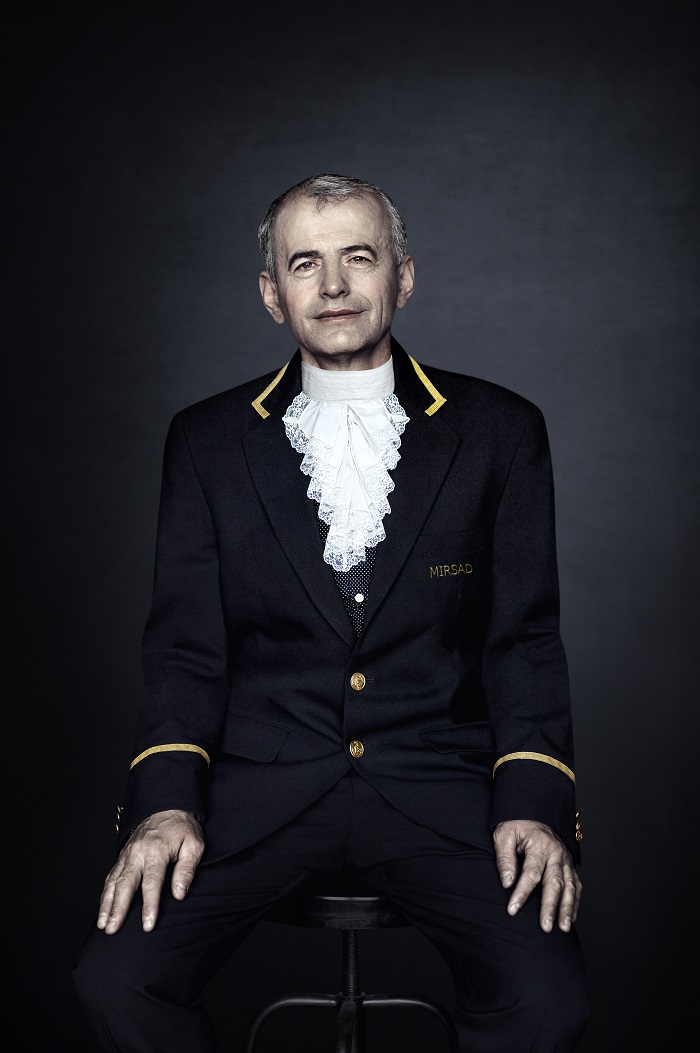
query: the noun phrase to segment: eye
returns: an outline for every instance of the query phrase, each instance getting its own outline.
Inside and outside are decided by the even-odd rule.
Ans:
[[[355,265],[368,265],[372,262],[370,258],[366,256],[362,255],[354,255],[348,259],[348,262]]]

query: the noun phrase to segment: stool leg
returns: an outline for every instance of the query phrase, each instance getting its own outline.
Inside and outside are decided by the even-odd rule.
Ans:
[[[342,996],[353,998],[359,994],[359,943],[357,930],[343,930],[343,983]]]
[[[296,1007],[313,1007],[336,1008],[338,1004],[337,997],[329,994],[321,994],[310,993],[306,994],[291,994],[274,999],[261,1009],[250,1024],[245,1037],[242,1053],[254,1053],[255,1044],[259,1030],[264,1021],[275,1011],[281,1008]]]
[[[337,1037],[335,1053],[364,1053],[364,1047],[357,1047],[357,1035],[356,1026],[358,1022],[358,1002],[354,1000],[347,1000],[342,1003],[337,1015]]]
[[[451,1016],[441,1004],[429,998],[417,995],[376,995],[363,995],[363,1006],[367,1008],[406,1007],[416,1007],[426,1009],[440,1020],[446,1032],[448,1040],[450,1053],[458,1053],[458,1036]]]
[[[357,930],[343,930],[343,987],[338,997],[341,1004],[337,1020],[337,1038],[336,1053],[365,1053],[365,1025],[362,1001],[363,997],[360,990],[359,953],[359,934]]]

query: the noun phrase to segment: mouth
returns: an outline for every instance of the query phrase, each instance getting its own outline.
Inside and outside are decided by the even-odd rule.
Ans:
[[[347,309],[332,311],[325,311],[316,316],[317,320],[329,321],[346,319],[358,316],[360,312]]]

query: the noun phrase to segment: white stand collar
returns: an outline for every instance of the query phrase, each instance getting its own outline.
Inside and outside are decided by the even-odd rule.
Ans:
[[[302,377],[302,389],[310,398],[322,402],[344,402],[386,397],[394,391],[394,378],[393,361],[391,357],[380,366],[367,370],[325,370],[302,361],[301,365]]]

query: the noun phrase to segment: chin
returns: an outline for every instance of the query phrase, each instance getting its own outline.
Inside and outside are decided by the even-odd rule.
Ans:
[[[327,345],[321,348],[312,349],[312,354],[334,357],[344,355],[360,354],[366,352],[367,348],[364,344],[349,343],[345,344],[341,343],[331,345]]]

